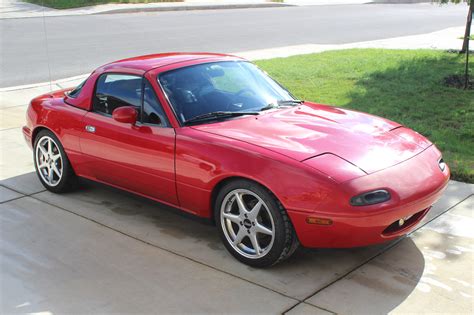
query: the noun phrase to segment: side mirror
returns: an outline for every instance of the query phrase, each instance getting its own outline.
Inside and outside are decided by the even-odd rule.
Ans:
[[[113,119],[119,122],[124,123],[129,123],[133,125],[135,125],[135,124],[137,120],[137,112],[134,106],[123,106],[115,109],[112,114]]]

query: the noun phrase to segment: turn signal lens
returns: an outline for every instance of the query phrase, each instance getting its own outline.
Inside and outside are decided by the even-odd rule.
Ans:
[[[446,168],[446,164],[443,159],[444,158],[441,158],[438,163],[439,163],[439,168],[442,170],[440,171],[444,171]]]
[[[384,202],[390,199],[391,198],[390,193],[386,190],[378,190],[366,193],[353,197],[350,201],[351,205],[356,206],[372,205]]]
[[[308,217],[307,216],[306,221],[309,224],[326,225],[332,225],[332,220],[327,218],[320,218],[312,217]]]

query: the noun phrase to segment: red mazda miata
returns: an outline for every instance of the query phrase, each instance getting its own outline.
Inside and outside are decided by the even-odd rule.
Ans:
[[[214,221],[227,250],[243,263],[258,267],[269,266],[289,257],[300,244],[307,247],[350,247],[374,244],[393,239],[410,232],[427,213],[446,188],[450,174],[439,150],[423,136],[395,122],[359,112],[297,100],[291,93],[250,62],[234,56],[202,53],[172,53],[145,56],[117,61],[98,68],[81,84],[73,90],[63,90],[33,98],[28,110],[24,136],[34,152],[34,162],[39,179],[48,190],[58,193],[73,187],[77,177],[83,177],[124,189]]]

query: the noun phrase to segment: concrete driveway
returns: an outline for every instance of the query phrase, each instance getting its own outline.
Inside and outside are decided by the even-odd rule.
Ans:
[[[452,181],[445,195],[434,207],[415,232],[408,237],[384,245],[346,250],[315,250],[301,249],[288,261],[269,269],[255,269],[239,263],[228,254],[218,238],[215,228],[157,203],[95,183],[83,182],[80,189],[72,193],[57,195],[45,191],[33,172],[32,155],[21,136],[20,128],[24,121],[25,99],[39,91],[33,89],[18,96],[11,92],[0,95],[0,177],[0,313],[27,313],[36,312],[69,313],[284,313],[345,314],[434,312],[453,313],[473,313],[474,189],[474,185]]]
[[[157,313],[281,313],[288,310],[292,313],[366,313],[445,312],[472,313],[473,206],[474,201],[472,185],[452,182],[445,196],[437,204],[415,233],[408,237],[385,245],[346,250],[299,250],[290,260],[273,268],[263,270],[251,268],[237,262],[225,251],[213,227],[181,215],[173,209],[99,184],[84,182],[78,191],[60,196],[44,191],[33,172],[1,181],[0,225],[1,229],[1,312],[6,313],[46,312],[57,313]]]

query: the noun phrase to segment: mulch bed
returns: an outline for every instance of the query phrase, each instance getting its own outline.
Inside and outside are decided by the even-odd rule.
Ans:
[[[445,86],[452,87],[460,89],[464,89],[465,85],[465,76],[463,75],[451,75],[444,78],[443,82]],[[469,78],[468,88],[466,89],[474,89],[474,79],[471,75]]]

